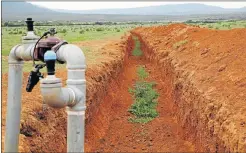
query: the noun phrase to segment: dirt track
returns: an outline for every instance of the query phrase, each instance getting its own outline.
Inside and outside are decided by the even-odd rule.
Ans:
[[[120,41],[108,44],[100,49],[101,53],[97,63],[88,63],[88,69],[86,73],[87,85],[86,139],[86,151],[222,151],[233,152],[237,151],[246,152],[246,146],[246,82],[245,71],[246,60],[245,43],[246,29],[238,29],[226,31],[210,30],[178,24],[174,25],[148,28],[137,28],[132,33],[139,36],[146,59],[133,59],[129,54],[134,45],[131,38],[126,36]],[[66,115],[65,110],[56,110],[49,108],[47,112],[42,112],[42,102],[40,92],[37,87],[31,94],[24,93],[27,75],[24,73],[23,95],[22,99],[23,105],[21,130],[31,132],[31,136],[20,135],[20,144],[19,151],[46,152],[66,152]],[[130,123],[125,119],[130,115],[127,111],[130,105],[131,97],[128,93],[128,87],[133,84],[136,75],[135,66],[140,63],[145,65],[150,73],[150,79],[155,80],[158,84],[156,88],[160,94],[158,109],[160,117],[143,126]],[[7,75],[3,75],[2,90],[3,102],[2,139],[4,136],[7,93]],[[174,44],[187,39],[187,43],[175,49]],[[66,71],[61,71],[56,74],[66,80]],[[125,96],[120,98],[121,94]]]

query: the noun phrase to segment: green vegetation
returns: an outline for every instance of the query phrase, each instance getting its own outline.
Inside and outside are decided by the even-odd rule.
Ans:
[[[134,88],[130,88],[129,91],[133,96],[134,100],[134,103],[133,103],[128,111],[134,115],[134,117],[130,117],[129,120],[130,122],[137,123],[146,123],[152,120],[156,117],[158,116],[158,112],[156,110],[158,94],[153,88],[155,84],[154,82],[148,82],[143,80],[148,77],[148,71],[147,73],[143,66],[139,66],[137,70],[137,74],[140,80],[135,83]]]
[[[41,36],[44,32],[48,31],[50,27],[55,27],[57,31],[57,36],[69,42],[70,43],[74,43],[87,40],[97,40],[104,39],[110,37],[119,37],[129,30],[136,27],[136,25],[72,25],[68,26],[35,26],[34,28],[37,35]],[[20,43],[21,43],[22,36],[26,35],[26,28],[25,26],[19,27],[21,26],[17,27],[2,27],[2,54],[3,56],[7,56],[12,47]]]
[[[173,43],[173,48],[175,48],[176,49],[185,44],[188,43],[188,40],[184,40],[177,42],[174,44]]]
[[[143,80],[148,77],[149,73],[148,75],[148,71],[147,73],[145,69],[143,66],[139,66],[137,69],[137,73],[140,80]]]
[[[246,20],[237,20],[239,21],[235,20],[221,21],[195,21],[189,20],[185,22],[186,24],[199,25],[200,27],[211,28],[209,29],[224,30],[228,30],[236,28],[246,28]]]
[[[133,51],[132,54],[134,56],[141,56],[143,54],[140,47],[140,42],[136,36],[134,38],[133,36],[134,43],[135,41],[135,46]]]

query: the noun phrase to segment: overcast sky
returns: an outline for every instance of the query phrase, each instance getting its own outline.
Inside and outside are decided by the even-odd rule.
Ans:
[[[208,5],[219,6],[225,8],[239,8],[244,7],[246,6],[246,2],[190,2],[186,1],[188,2],[28,2],[30,3],[52,9],[57,9],[76,10],[86,10],[99,9],[118,8],[131,8],[135,7],[152,6],[158,5],[173,4],[195,3],[207,4]]]

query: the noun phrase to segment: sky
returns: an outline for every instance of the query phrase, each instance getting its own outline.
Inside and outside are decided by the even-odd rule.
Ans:
[[[157,5],[174,4],[194,3],[199,3],[209,5],[217,6],[225,8],[239,8],[244,7],[246,6],[246,2],[188,2],[190,1],[184,2],[146,2],[148,1],[142,2],[99,2],[93,1],[95,2],[28,2],[30,3],[44,7],[52,9],[57,9],[76,10],[86,10],[101,9],[120,8],[132,8],[136,7],[153,6]]]

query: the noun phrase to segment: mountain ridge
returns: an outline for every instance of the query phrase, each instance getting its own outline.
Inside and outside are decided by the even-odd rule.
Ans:
[[[121,22],[135,21],[139,22],[158,21],[163,21],[167,22],[172,21],[180,21],[204,19],[246,19],[246,7],[238,9],[230,9],[230,10],[218,7],[205,6],[202,4],[191,4],[193,3],[185,4],[179,4],[173,5],[176,9],[172,8],[168,5],[164,6],[169,8],[163,9],[163,5],[157,6],[142,7],[137,9],[136,8],[120,9],[103,9],[87,13],[82,14],[77,12],[69,12],[69,10],[58,11],[53,9],[53,10],[43,7],[35,5],[25,2],[12,2],[2,1],[2,20],[7,21],[24,20],[28,17],[32,17],[34,20],[45,21],[71,21],[94,22],[100,21],[102,22],[106,21]],[[197,14],[197,12],[201,11],[206,12],[213,12],[213,15],[207,14]],[[215,10],[213,11],[208,11],[208,8]],[[163,10],[167,12],[163,14]],[[194,6],[198,6],[195,9]],[[156,13],[150,13],[154,11]],[[227,13],[232,11],[233,13]]]
[[[71,13],[88,14],[112,14],[131,15],[184,15],[201,14],[205,14],[224,13],[237,12],[246,11],[244,7],[236,9],[228,9],[216,6],[207,5],[203,4],[192,3],[189,3],[185,4],[174,4],[162,5],[154,6],[140,7],[130,8],[110,9],[104,9],[84,10],[74,10],[56,9],[56,11],[61,12]]]

